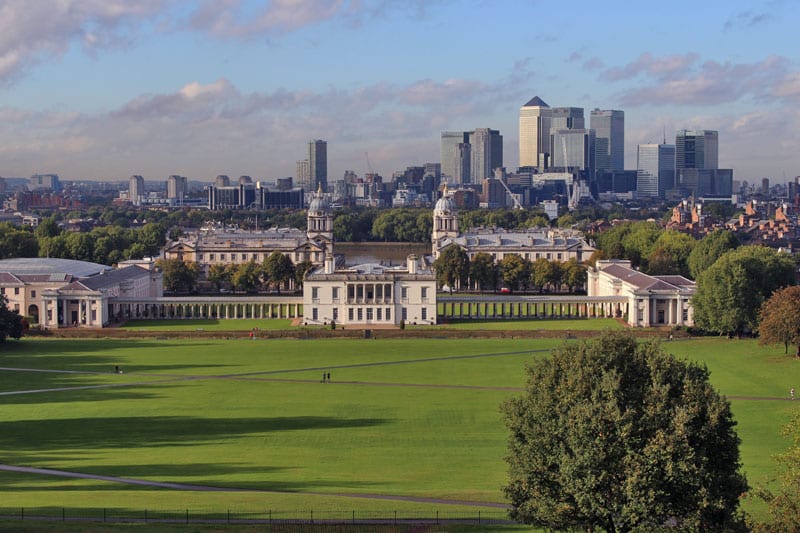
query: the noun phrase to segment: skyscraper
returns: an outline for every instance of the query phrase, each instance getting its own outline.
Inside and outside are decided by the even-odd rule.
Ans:
[[[597,172],[610,171],[624,171],[624,111],[618,110],[607,110],[593,109],[590,115],[590,128],[595,130],[595,168]]]
[[[594,169],[595,133],[592,129],[552,129],[552,162],[551,166],[583,171],[587,177],[592,178]]]
[[[308,159],[309,163],[309,186],[316,190],[320,188],[324,191],[327,191],[327,142],[323,140],[315,140],[309,141],[309,155]]]
[[[665,191],[675,187],[675,157],[676,149],[675,145],[659,144],[640,144],[637,148],[637,192],[639,196],[654,197],[664,197]]]
[[[718,132],[713,130],[678,130],[676,136],[676,141],[675,145],[676,153],[676,170],[688,168],[701,169],[718,169]]]
[[[562,129],[584,129],[585,125],[584,112],[583,108],[571,107],[557,107],[555,108],[551,108],[551,118],[550,127],[551,131]]]
[[[520,108],[519,131],[519,167],[542,167],[546,166],[545,154],[549,153],[551,108],[537,95]]]
[[[441,171],[443,176],[451,183],[459,184],[466,183],[470,180],[470,172],[471,154],[469,142],[469,134],[466,132],[441,132]]]
[[[167,180],[167,198],[177,200],[181,202],[188,192],[188,181],[186,177],[178,175],[170,175]]]
[[[469,183],[481,185],[483,180],[492,177],[494,169],[503,166],[503,149],[502,136],[499,131],[486,128],[478,128],[473,131],[468,133],[468,140],[471,148],[470,167],[470,178]]]
[[[144,188],[144,178],[140,175],[132,175],[129,179],[129,184],[128,199],[135,205],[141,205],[141,200],[145,193]]]

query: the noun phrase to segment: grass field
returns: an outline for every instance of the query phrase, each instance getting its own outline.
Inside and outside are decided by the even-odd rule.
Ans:
[[[486,505],[503,502],[505,432],[497,406],[524,384],[524,364],[563,342],[555,339],[494,339],[262,340],[32,340],[5,343],[0,352],[0,367],[20,369],[0,371],[0,400],[3,413],[0,434],[0,463],[174,483],[248,489],[244,492],[204,492],[152,488],[105,481],[62,478],[24,473],[0,472],[3,497],[0,507],[51,507],[206,511],[236,509],[329,513],[449,513],[502,512]],[[742,459],[751,484],[768,484],[776,472],[772,456],[789,444],[780,437],[780,428],[800,406],[787,400],[789,388],[800,383],[800,363],[784,355],[782,347],[764,348],[751,341],[714,338],[664,343],[664,348],[680,357],[705,362],[716,387],[731,398],[742,441]],[[441,502],[408,501],[402,498],[434,498]],[[759,513],[759,506],[749,499],[744,507]],[[322,374],[331,372],[331,383],[321,383]],[[120,365],[124,374],[112,373]]]
[[[128,320],[120,329],[140,331],[194,331],[198,330],[209,331],[249,331],[257,328],[263,330],[276,330],[287,329],[291,327],[291,319],[285,319],[194,319],[188,320],[170,319],[162,320]]]

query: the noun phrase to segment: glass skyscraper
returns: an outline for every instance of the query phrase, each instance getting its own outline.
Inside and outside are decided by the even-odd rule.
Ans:
[[[618,110],[607,110],[593,109],[590,114],[590,128],[595,130],[595,168],[597,172],[610,171],[624,171],[624,111]]]
[[[678,170],[686,168],[705,169],[718,169],[718,132],[713,130],[679,130],[676,134],[676,167]]]
[[[675,157],[676,149],[675,145],[659,144],[639,144],[637,152],[637,195],[647,197],[664,197],[665,191],[675,187]]]

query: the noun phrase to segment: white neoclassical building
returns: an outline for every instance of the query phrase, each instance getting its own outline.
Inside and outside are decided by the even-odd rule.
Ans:
[[[627,304],[619,304],[614,313],[621,317],[626,315],[628,324],[635,327],[668,326],[693,326],[693,311],[691,299],[696,289],[695,282],[678,275],[651,276],[632,268],[630,260],[598,260],[596,266],[588,270],[587,291],[589,297],[622,296],[627,298]]]
[[[337,268],[333,256],[326,257],[323,267],[307,274],[303,289],[303,322],[307,324],[329,324],[332,320],[338,325],[356,324],[361,325],[398,325],[402,321],[411,324],[435,324],[437,312],[435,276],[430,266],[414,255],[410,255],[403,266],[388,266],[372,263]]]

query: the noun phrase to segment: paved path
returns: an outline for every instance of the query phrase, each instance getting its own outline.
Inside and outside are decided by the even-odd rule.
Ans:
[[[462,505],[476,507],[507,509],[508,505],[504,503],[494,502],[480,502],[395,495],[360,493],[333,493],[286,491],[212,486],[163,482],[132,478],[99,475],[60,470],[19,466],[0,464],[0,471],[5,471],[30,474],[80,479],[87,479],[132,485],[145,486],[177,490],[208,492],[237,492],[279,494],[291,494],[356,498],[447,505]]]

